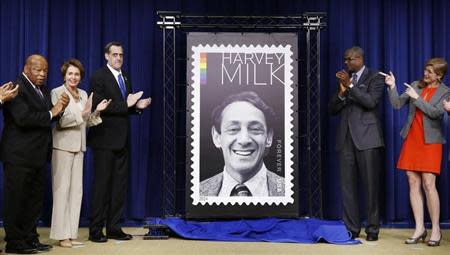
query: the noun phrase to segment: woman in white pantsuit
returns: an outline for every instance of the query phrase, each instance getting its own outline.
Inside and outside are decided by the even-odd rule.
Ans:
[[[52,221],[50,233],[50,238],[60,241],[60,246],[67,247],[81,243],[74,241],[78,235],[78,228],[82,197],[83,156],[86,149],[86,127],[101,124],[100,112],[108,106],[109,101],[104,100],[99,104],[94,112],[91,112],[92,104],[92,94],[88,97],[84,90],[77,88],[84,74],[84,69],[80,61],[74,59],[70,59],[62,65],[61,70],[64,80],[64,84],[52,90],[51,93],[52,102],[55,103],[61,94],[65,93],[69,95],[70,101],[59,121],[53,130],[52,176],[53,200],[53,206]]]

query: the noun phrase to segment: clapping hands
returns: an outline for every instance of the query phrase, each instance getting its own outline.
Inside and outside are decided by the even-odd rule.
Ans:
[[[65,108],[66,108],[70,101],[70,98],[65,92],[63,93],[62,94],[58,100],[57,105],[60,104],[63,112]]]
[[[16,97],[18,93],[18,90],[19,86],[17,85],[13,86],[15,85],[11,82],[8,82],[0,87],[0,100],[3,102],[9,101]]]
[[[127,98],[127,103],[128,107],[132,107],[132,106],[136,105],[136,108],[140,109],[144,109],[148,107],[151,103],[151,98],[139,99],[142,97],[143,93],[143,91],[140,91],[133,94],[129,94]]]
[[[65,93],[62,93],[55,105],[52,107],[51,112],[53,117],[57,116],[58,115],[64,111],[68,104],[69,104],[70,100],[69,96],[64,92]]]
[[[85,107],[83,111],[83,116],[89,115],[92,111],[93,92],[90,94],[87,101],[86,102]],[[98,104],[97,104],[95,112],[98,113],[106,109],[111,102],[111,99],[108,100],[104,99]]]
[[[111,102],[113,100],[109,99],[109,100],[104,99],[97,105],[96,110],[96,112],[101,112],[106,109]]]
[[[151,97],[145,99],[141,99],[136,103],[136,107],[139,109],[144,109],[148,107],[151,103]]]
[[[448,98],[443,101],[443,105],[444,109],[448,112],[450,112],[450,98]]]
[[[90,114],[92,110],[92,103],[93,97],[93,93],[91,93],[88,98],[85,104],[85,106],[82,113],[83,116],[86,116]]]
[[[142,96],[143,95],[143,91],[139,91],[139,92],[133,94],[129,94],[127,97],[127,106],[130,107],[134,106]]]
[[[349,75],[345,70],[341,70],[336,73],[336,76],[339,80],[340,85],[346,88],[348,88],[352,82],[352,81]]]
[[[338,78],[339,82],[339,90],[338,95],[340,96],[344,96],[345,93],[349,87],[349,86],[351,83],[351,79],[349,75],[345,70],[341,70],[336,73],[336,77]]]

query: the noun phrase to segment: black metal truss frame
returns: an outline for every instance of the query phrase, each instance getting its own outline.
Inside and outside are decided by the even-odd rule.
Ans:
[[[322,218],[322,195],[321,132],[320,85],[320,31],[326,27],[325,18],[327,13],[318,13],[312,12],[297,16],[201,16],[183,15],[178,12],[157,11],[160,20],[156,23],[162,28],[163,38],[163,71],[164,101],[163,162],[163,212],[165,217],[177,215],[177,192],[176,188],[177,166],[178,149],[182,147],[186,137],[177,133],[177,115],[180,111],[180,103],[176,94],[181,90],[177,87],[176,66],[176,31],[198,30],[204,31],[220,31],[227,30],[247,32],[252,31],[266,31],[273,32],[306,30],[306,80],[307,92],[301,100],[306,100],[306,109],[302,111],[305,116],[300,116],[300,119],[307,117],[306,130],[299,131],[300,143],[304,143],[303,147],[307,149],[306,157],[299,157],[299,161],[304,160],[303,164],[299,162],[298,166],[306,165],[307,179],[308,206],[309,216]]]

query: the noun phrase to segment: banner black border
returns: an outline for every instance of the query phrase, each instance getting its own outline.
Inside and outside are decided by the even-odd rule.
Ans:
[[[191,168],[192,148],[192,117],[190,113],[186,114],[186,187],[185,191],[186,205],[186,218],[245,218],[276,217],[286,217],[293,218],[298,217],[299,199],[298,193],[299,189],[298,152],[299,147],[298,134],[298,123],[299,119],[298,112],[298,63],[298,38],[296,33],[234,33],[232,34],[246,35],[247,41],[249,35],[260,34],[269,34],[273,37],[279,35],[293,34],[297,37],[293,50],[293,71],[292,69],[293,78],[292,93],[293,97],[292,101],[293,105],[292,109],[293,125],[293,145],[293,174],[293,196],[294,202],[286,205],[266,205],[259,204],[255,205],[232,205],[228,204],[212,205],[194,205],[192,197],[192,177],[191,173],[193,169]],[[192,105],[192,86],[188,86],[186,93],[186,104],[187,109],[191,109]],[[192,83],[190,70],[192,61],[191,58],[187,63],[187,67],[186,71],[188,84]],[[192,56],[191,48],[187,47],[187,57]],[[227,44],[230,42],[224,42],[220,44]],[[229,43],[233,45],[237,43]]]

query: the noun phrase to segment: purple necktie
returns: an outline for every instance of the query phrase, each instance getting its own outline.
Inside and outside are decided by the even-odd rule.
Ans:
[[[35,89],[37,93],[43,101],[44,97],[39,87],[37,86],[35,86]]]

